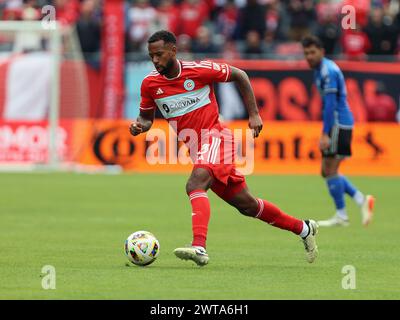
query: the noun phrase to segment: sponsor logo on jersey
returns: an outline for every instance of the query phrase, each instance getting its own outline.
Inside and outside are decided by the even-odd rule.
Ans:
[[[164,93],[162,89],[160,88],[159,87],[156,93],[156,95],[159,95]]]
[[[195,88],[195,84],[193,80],[189,79],[185,80],[184,84],[184,88],[188,91],[191,91]]]
[[[183,115],[190,112],[207,105],[211,102],[209,96],[210,92],[210,88],[208,85],[200,89],[188,92],[167,97],[156,99],[154,100],[156,103],[159,109],[165,118],[170,118]]]

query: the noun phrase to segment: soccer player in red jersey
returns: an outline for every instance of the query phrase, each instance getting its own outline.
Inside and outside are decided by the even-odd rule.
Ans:
[[[254,138],[258,137],[263,126],[249,79],[244,71],[224,63],[216,63],[211,61],[191,62],[180,61],[176,57],[177,49],[175,36],[171,32],[162,30],[155,33],[148,39],[148,52],[155,68],[142,82],[141,89],[140,115],[129,127],[130,133],[135,136],[149,130],[153,123],[155,111],[157,107],[176,131],[179,139],[183,140],[189,149],[194,166],[186,186],[186,191],[191,203],[193,240],[191,246],[174,249],[174,253],[179,258],[193,261],[201,266],[206,265],[209,259],[206,249],[206,242],[210,212],[210,205],[207,193],[208,188],[244,215],[259,219],[273,226],[293,232],[302,238],[306,252],[306,260],[312,264],[318,253],[315,237],[319,226],[312,220],[300,220],[285,213],[273,204],[252,195],[246,185],[244,176],[236,170],[233,159],[234,155],[233,133],[219,122],[218,107],[213,88],[213,82],[235,82],[240,90],[249,114],[249,127],[252,131]]]

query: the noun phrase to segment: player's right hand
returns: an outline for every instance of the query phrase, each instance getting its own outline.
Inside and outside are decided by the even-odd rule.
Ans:
[[[319,147],[321,151],[324,151],[330,148],[330,144],[331,144],[330,138],[327,134],[323,134],[320,139],[320,142]]]
[[[253,115],[249,116],[249,128],[252,130],[253,134],[253,138],[254,138],[258,137],[263,127],[263,123],[261,118],[259,114],[255,114],[257,115]]]
[[[134,121],[130,124],[129,129],[130,133],[134,136],[135,136],[143,132],[143,126],[140,122],[136,121]]]

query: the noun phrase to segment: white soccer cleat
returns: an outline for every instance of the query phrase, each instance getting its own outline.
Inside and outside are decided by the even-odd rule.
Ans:
[[[375,202],[375,198],[371,195],[366,195],[365,198],[364,202],[361,207],[362,221],[362,223],[366,228],[371,221],[373,216],[373,210]]]
[[[349,220],[345,219],[342,218],[336,215],[331,218],[327,220],[318,221],[318,225],[322,227],[329,227],[342,226],[346,227],[349,226]]]
[[[302,238],[303,242],[306,252],[306,258],[309,263],[313,263],[316,258],[318,254],[318,248],[316,243],[316,239],[315,239],[318,232],[318,224],[313,220],[305,220],[305,223],[308,225],[309,229],[309,234],[304,238]]]
[[[209,258],[204,248],[193,246],[189,246],[191,247],[178,248],[174,250],[174,254],[179,258],[185,260],[190,260],[194,261],[197,265],[202,266],[208,264]]]

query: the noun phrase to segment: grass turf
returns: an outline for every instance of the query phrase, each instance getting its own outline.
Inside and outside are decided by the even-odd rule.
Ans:
[[[361,227],[359,209],[347,198],[351,226],[344,228],[320,229],[318,240],[320,255],[313,265],[305,261],[303,245],[297,236],[270,226],[260,221],[242,216],[209,191],[212,213],[209,229],[208,248],[211,263],[202,269],[189,261],[178,260],[172,253],[174,248],[191,242],[191,210],[184,190],[186,175],[114,175],[54,174],[1,174],[0,199],[0,299],[400,299],[399,279],[400,279],[398,246],[400,242],[399,194],[400,178],[354,177],[350,180],[362,190],[377,197],[375,221],[367,228]],[[315,176],[252,176],[247,179],[250,188],[254,194],[275,203],[287,212],[300,218],[325,219],[333,214],[333,206],[323,180]],[[123,246],[127,235],[138,230],[152,231],[160,241],[160,255],[155,263],[147,267],[127,266]],[[42,268],[47,264],[56,268],[56,290],[42,289]],[[347,265],[355,266],[356,273],[356,289],[342,289],[342,268]]]

